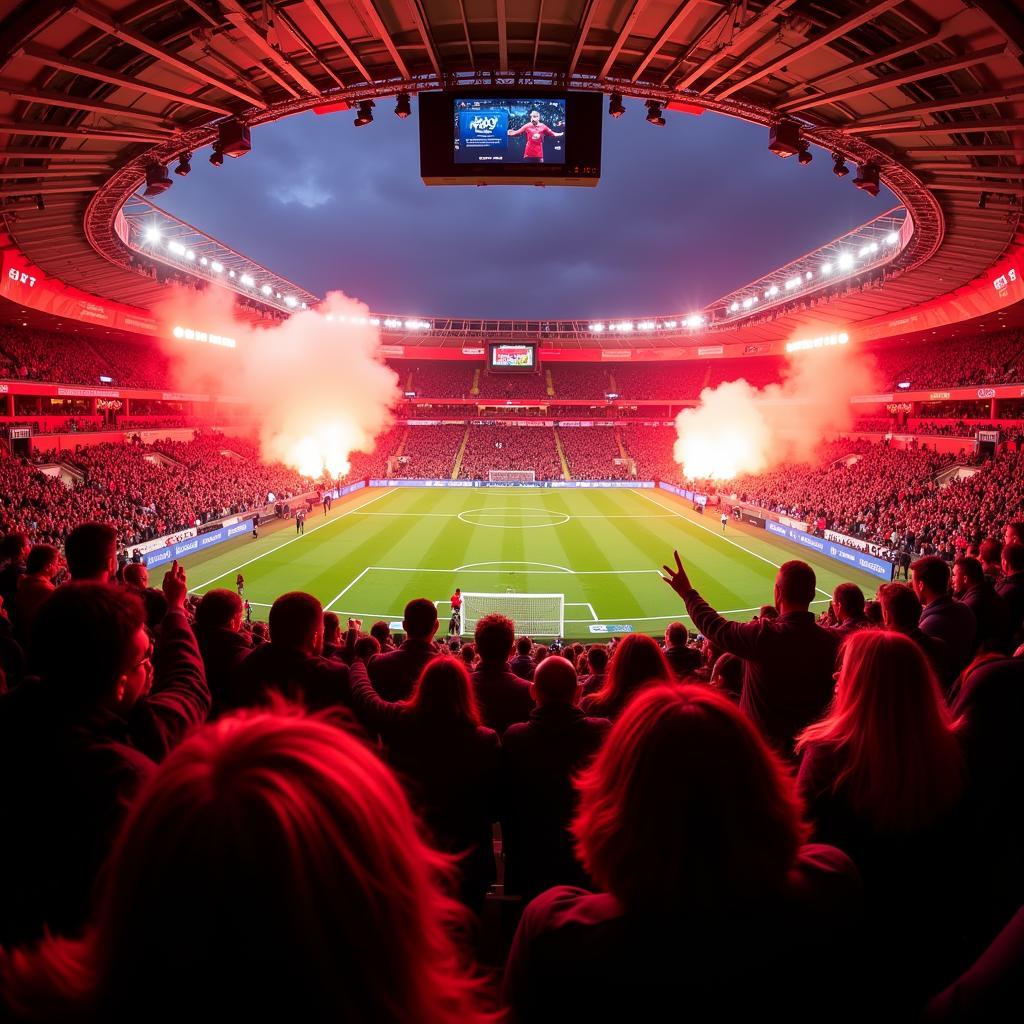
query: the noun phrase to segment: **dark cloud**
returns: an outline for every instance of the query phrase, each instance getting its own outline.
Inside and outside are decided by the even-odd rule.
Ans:
[[[874,200],[833,176],[827,153],[817,150],[809,167],[768,153],[766,129],[712,114],[695,117],[670,112],[663,130],[645,124],[641,103],[628,101],[624,118],[604,121],[603,177],[597,189],[498,187],[426,188],[419,178],[417,118],[394,119],[386,102],[378,104],[375,124],[356,130],[349,114],[296,116],[253,131],[253,152],[216,170],[200,157],[189,175],[160,200],[165,208],[318,295],[338,287],[378,311],[404,314],[535,318],[631,316],[678,312],[704,304],[875,216],[894,204],[887,191]]]

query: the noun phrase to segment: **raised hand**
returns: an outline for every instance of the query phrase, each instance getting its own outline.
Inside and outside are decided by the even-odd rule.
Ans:
[[[676,565],[674,569],[664,564],[662,570],[663,574],[661,578],[682,598],[692,587],[682,563],[678,551],[673,551]]]
[[[185,570],[175,560],[170,568],[164,576],[162,588],[170,608],[182,608],[187,594],[187,584]]]

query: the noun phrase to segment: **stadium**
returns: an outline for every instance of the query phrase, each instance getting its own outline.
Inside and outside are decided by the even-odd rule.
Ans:
[[[785,1012],[799,1019],[1010,1020],[1024,1012],[1024,226],[1024,14],[1000,0],[699,0],[478,5],[445,0],[10,0],[0,15],[0,764],[0,814],[0,1005],[9,1020],[181,1018],[203,997],[224,1012],[365,1021],[541,1021],[612,1012],[640,1020]]]

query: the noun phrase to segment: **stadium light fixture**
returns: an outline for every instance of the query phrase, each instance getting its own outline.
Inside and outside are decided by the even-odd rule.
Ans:
[[[824,263],[821,268],[820,271],[822,275],[827,276],[832,273],[833,268],[831,263]]]
[[[785,281],[785,287],[788,292],[798,287],[801,283],[801,278],[798,276]]]
[[[857,175],[853,180],[853,184],[859,189],[866,192],[873,197],[877,197],[880,190],[880,173],[877,164],[868,163],[859,166]]]
[[[180,154],[178,164],[174,170],[174,174],[185,177],[191,172],[191,153],[185,151]]]
[[[730,312],[735,313],[739,311],[740,305],[738,301],[733,301],[730,306],[729,309]]]
[[[195,261],[196,255],[193,250],[187,250],[185,254],[187,260]]]
[[[612,93],[609,100],[608,112],[611,117],[618,118],[624,114],[625,110],[622,100],[621,94],[617,93]]]
[[[204,267],[208,265],[208,261],[206,257],[204,256],[200,258],[200,265]]]
[[[184,256],[186,252],[185,246],[179,242],[173,240],[167,244],[170,252],[176,255]]]
[[[677,321],[673,320],[667,320],[661,325],[667,329],[675,329],[677,326]]]
[[[847,270],[852,268],[854,264],[854,258],[852,254],[848,253],[841,253],[838,258],[837,263],[840,270]]]
[[[841,178],[849,175],[849,168],[846,164],[843,156],[838,153],[834,153],[832,158],[833,160],[833,174],[837,177]]]
[[[647,113],[646,118],[648,123],[657,126],[665,126],[666,122],[663,113],[662,102],[654,100],[646,100]]]
[[[150,225],[145,229],[144,238],[147,243],[153,245],[157,245],[160,243],[162,235],[160,228],[155,225]]]
[[[813,272],[809,270],[804,274],[805,280],[811,280],[813,277]]]
[[[359,102],[357,110],[357,115],[353,122],[354,126],[359,127],[372,123],[374,119],[372,109],[375,105],[373,100],[364,100]]]
[[[411,116],[411,104],[409,95],[406,93],[400,93],[396,98],[395,115],[399,118],[404,120]]]
[[[209,158],[210,164],[216,167],[222,166],[224,162],[224,158],[223,153],[219,147],[215,146]]]
[[[772,298],[776,297],[779,293],[779,288],[777,285],[773,285],[768,289],[767,296],[768,298]]]
[[[210,266],[211,270],[215,273],[222,273],[224,269],[223,264],[215,260],[210,262]]]
[[[251,150],[250,128],[237,120],[233,119],[222,123],[218,126],[218,138],[217,147],[223,155],[239,158]]]
[[[758,301],[757,297],[753,296],[749,296],[742,301],[742,308],[745,310],[752,308]]]
[[[250,288],[255,286],[255,281],[251,275],[243,273],[240,278],[240,282],[244,287],[248,287]]]
[[[168,175],[166,165],[153,163],[146,167],[146,187],[143,196],[153,196],[161,194],[171,187],[173,183]]]
[[[294,308],[297,306],[298,302],[297,298],[292,295],[287,295],[284,300],[285,304],[290,308]]]
[[[895,232],[891,232],[887,235],[885,240],[887,245],[894,245],[898,243],[899,237],[898,233],[894,231]]]
[[[650,320],[637,323],[637,329],[641,331],[651,331],[655,329],[655,322]]]
[[[605,325],[602,323],[592,323],[588,326],[590,331],[596,333],[602,333],[605,329]]]
[[[268,297],[271,296],[273,290],[271,286],[267,284],[263,284],[260,290],[263,295]]]
[[[801,140],[799,145],[798,162],[802,165],[806,165],[813,161],[813,154],[810,152],[809,145],[806,141]]]
[[[862,246],[858,253],[859,258],[864,259],[870,252],[870,246],[866,244]]]
[[[705,321],[703,316],[698,314],[692,314],[686,318],[685,324],[688,329],[696,330],[704,326]]]
[[[897,383],[897,388],[901,390],[909,390],[911,387],[911,381],[902,381]]]

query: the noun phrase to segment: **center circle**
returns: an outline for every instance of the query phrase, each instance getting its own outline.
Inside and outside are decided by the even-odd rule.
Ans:
[[[570,521],[570,515],[541,508],[513,506],[497,507],[492,506],[478,509],[465,510],[458,514],[458,518],[469,525],[493,528],[519,530],[524,529],[559,526]]]

